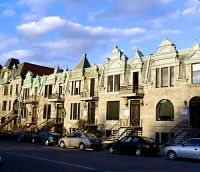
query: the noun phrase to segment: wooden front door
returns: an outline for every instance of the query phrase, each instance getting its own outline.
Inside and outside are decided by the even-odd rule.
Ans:
[[[131,100],[130,103],[130,126],[140,126],[140,100]]]
[[[195,96],[197,97],[193,97],[190,101],[189,103],[190,119],[190,126],[193,128],[200,128],[200,98],[199,96]]]
[[[88,105],[88,123],[91,125],[95,124],[95,102],[89,102]]]

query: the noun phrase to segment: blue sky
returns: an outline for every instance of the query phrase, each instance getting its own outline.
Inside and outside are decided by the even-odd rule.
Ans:
[[[0,31],[0,64],[4,65],[7,59],[11,57],[17,58],[22,62],[27,62],[54,67],[59,65],[64,69],[68,68],[73,69],[84,53],[87,53],[90,63],[101,64],[109,55],[116,44],[131,60],[134,56],[134,52],[137,47],[145,55],[155,53],[160,42],[166,37],[175,44],[178,50],[186,48],[190,48],[196,39],[199,44],[200,40],[200,1],[198,0],[103,0],[0,0],[0,20],[1,24]]]

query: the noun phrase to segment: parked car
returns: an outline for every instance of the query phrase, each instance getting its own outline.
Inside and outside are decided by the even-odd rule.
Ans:
[[[179,157],[181,158],[185,158],[200,159],[200,138],[193,138],[189,139],[182,144],[180,145],[168,146],[164,148],[164,154],[171,160],[173,160]]]
[[[47,131],[43,131],[39,133],[32,138],[32,143],[41,143],[47,146],[50,145],[57,144],[59,139],[60,139],[60,135],[59,134]]]
[[[29,131],[19,131],[15,133],[15,138],[17,141],[26,142],[32,142],[32,140],[35,136],[36,138],[37,133]]]
[[[16,131],[12,131],[11,134],[11,139],[10,137],[11,140],[24,141],[26,136],[26,133],[28,133],[28,131],[18,130],[14,130]]]
[[[64,148],[65,147],[69,148],[70,147],[79,148],[81,150],[85,150],[85,148],[93,148],[91,149],[96,150],[102,147],[102,140],[96,137],[92,134],[81,132],[74,132],[60,139],[59,142],[60,147]]]
[[[12,137],[12,133],[9,131],[0,131],[0,140],[10,140]]]
[[[159,145],[155,143],[153,139],[147,137],[137,136],[126,136],[121,139],[115,142],[107,144],[105,148],[110,152],[108,153],[130,153],[134,154],[138,156],[143,155],[156,155],[159,151]]]

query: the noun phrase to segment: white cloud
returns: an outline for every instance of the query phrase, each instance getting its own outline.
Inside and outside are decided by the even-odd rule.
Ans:
[[[18,39],[14,38],[7,37],[3,35],[0,35],[0,42],[1,42],[0,46],[0,50],[2,50],[10,46],[16,45],[19,41]]]
[[[7,16],[11,16],[15,15],[15,11],[13,10],[4,10],[3,12],[2,10],[2,15]]]
[[[199,17],[200,15],[200,1],[198,0],[187,0],[185,4],[185,7],[181,12],[183,16],[193,16],[195,15]]]
[[[19,0],[17,3],[18,6],[23,7],[24,7],[24,6],[29,8],[31,10],[27,12],[22,14],[22,16],[23,20],[28,21],[34,20],[37,19],[37,20],[42,17],[45,16],[46,12],[50,6],[54,3],[55,0]]]
[[[33,22],[24,24],[17,26],[17,31],[28,38],[28,37],[32,38],[30,37],[36,38],[34,37],[40,36],[49,32],[53,31],[62,27],[62,29],[64,33],[64,37],[69,38],[75,38],[79,39],[81,38],[88,39],[88,37],[97,39],[97,36],[99,39],[110,38],[120,38],[118,39],[125,37],[133,36],[137,34],[142,34],[146,32],[147,31],[143,28],[137,27],[123,28],[125,29],[119,28],[107,28],[100,26],[84,26],[78,23],[73,22],[62,19],[60,17],[56,16],[51,16],[43,18],[37,22]]]
[[[9,58],[10,58],[14,57],[12,58],[23,59],[28,59],[32,57],[33,57],[34,54],[32,50],[13,50],[15,51],[11,51],[1,54],[0,57],[1,59],[6,60]]]
[[[141,34],[145,32],[146,30],[143,28],[136,27],[121,29],[123,28],[107,28],[100,26],[95,27],[91,26],[84,26],[78,23],[73,23],[75,22],[68,21],[66,25],[66,30],[68,27],[70,31],[73,32],[77,31],[83,34],[85,34],[84,33],[94,37],[98,36],[105,37],[120,37],[118,38],[125,36],[132,36],[137,34]]]
[[[92,19],[99,18],[122,18],[122,20],[124,16],[135,16],[139,15],[142,16],[144,12],[146,13],[150,10],[152,15],[152,9],[159,7],[160,9],[161,5],[163,8],[165,4],[166,5],[172,2],[172,0],[150,0],[134,1],[133,3],[133,0],[116,0],[110,8],[105,9],[97,11],[93,16],[91,16]]]
[[[40,21],[28,23],[17,26],[17,29],[21,34],[32,37],[36,36],[40,36],[41,35],[49,32],[61,27],[65,24],[65,21],[59,17],[57,16],[49,16],[51,17],[46,17],[41,19]]]
[[[184,32],[181,30],[176,30],[168,29],[164,29],[166,30],[162,30],[162,34],[182,34]]]

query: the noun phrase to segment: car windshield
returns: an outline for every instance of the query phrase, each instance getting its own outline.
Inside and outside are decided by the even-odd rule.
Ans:
[[[146,142],[153,143],[154,141],[152,138],[144,137],[143,138]]]
[[[82,134],[89,138],[96,138],[96,136],[90,133],[84,133]]]

